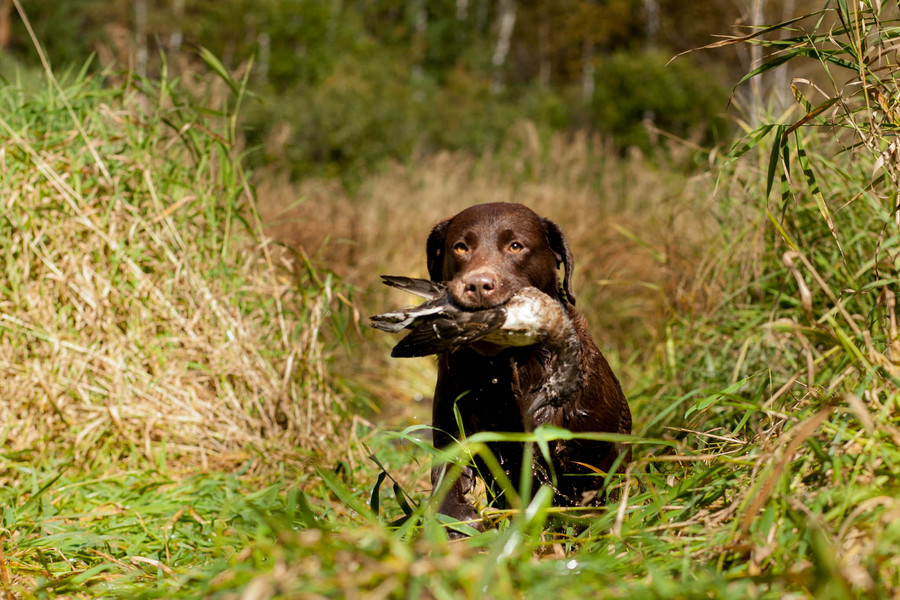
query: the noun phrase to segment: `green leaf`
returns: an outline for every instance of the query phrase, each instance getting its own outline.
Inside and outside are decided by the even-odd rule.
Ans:
[[[380,505],[379,490],[387,475],[386,471],[381,471],[373,488],[371,493],[369,506],[373,514],[377,517],[380,511]]]
[[[62,466],[57,474],[37,490],[24,504],[21,509],[23,513],[28,511],[37,501],[47,489],[57,482],[64,474],[71,464],[70,460]]]
[[[199,53],[202,59],[229,87],[236,96],[240,94],[240,87],[225,67],[213,53],[203,46],[199,46]]]
[[[820,115],[827,110],[837,102],[840,99],[836,97],[827,100],[818,106],[811,110],[802,118],[791,126],[784,134],[786,137],[792,133],[797,129]]]
[[[734,144],[728,153],[729,160],[732,161],[742,156],[757,145],[776,125],[772,124],[765,124],[756,129]]]
[[[306,494],[302,491],[298,490],[299,492],[296,497],[296,509],[303,523],[309,528],[323,528],[323,523],[320,517],[315,512]]]
[[[745,383],[757,375],[751,375],[738,381],[724,389],[702,399],[693,406],[688,409],[685,414],[685,418],[696,412],[703,410],[716,403],[723,398],[728,397],[734,397],[735,393],[744,386]]]
[[[743,76],[734,87],[737,87],[741,84],[756,76],[778,67],[792,59],[795,56],[790,54],[785,54],[777,57],[764,63],[752,71]]]
[[[820,188],[817,180],[799,136],[794,136],[797,142],[798,160],[805,177],[810,188],[810,192],[817,206],[837,244],[839,252],[843,257],[844,253],[843,248],[837,234],[831,214]]]
[[[766,216],[776,229],[783,239],[789,246],[792,249],[799,252],[799,245],[797,244],[775,216],[767,207],[766,210]]]
[[[336,477],[332,474],[317,468],[316,472],[323,482],[329,489],[333,493],[349,508],[356,512],[367,520],[374,520],[374,516],[368,507],[362,502]]]
[[[85,582],[89,579],[105,571],[114,570],[114,565],[107,563],[102,563],[86,570],[71,578],[70,582],[77,585]]]
[[[466,523],[461,522],[454,518],[440,513],[436,513],[435,518],[446,527],[457,532],[462,533],[468,536],[474,536],[479,534],[480,532],[472,526]]]
[[[766,197],[767,199],[773,186],[774,176],[779,160],[782,148],[786,143],[784,139],[784,135],[785,125],[778,125],[773,136],[773,143],[768,166],[766,184]]]
[[[395,482],[393,485],[393,489],[395,494],[396,499],[402,511],[406,517],[411,517],[413,513],[413,510],[406,498],[406,494],[399,484]]]

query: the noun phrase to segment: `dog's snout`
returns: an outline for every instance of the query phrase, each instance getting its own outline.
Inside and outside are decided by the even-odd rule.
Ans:
[[[471,275],[465,280],[464,291],[467,300],[477,304],[483,304],[489,302],[499,286],[498,285],[498,279],[495,274],[486,272],[479,272]]]

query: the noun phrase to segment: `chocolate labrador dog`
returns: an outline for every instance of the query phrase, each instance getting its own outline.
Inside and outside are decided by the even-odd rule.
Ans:
[[[494,203],[473,206],[436,225],[427,240],[427,268],[432,281],[445,283],[452,302],[465,310],[477,311],[502,306],[524,288],[535,288],[556,301],[564,318],[551,320],[549,341],[528,346],[507,346],[483,340],[438,355],[438,373],[433,406],[434,445],[441,449],[460,437],[459,422],[467,436],[481,431],[526,432],[546,423],[578,432],[630,433],[632,421],[629,407],[615,375],[590,336],[584,317],[575,310],[572,288],[573,258],[564,234],[556,224],[520,204]],[[603,483],[598,474],[608,473],[623,450],[617,443],[577,439],[551,442],[549,465],[537,451],[531,467],[535,490],[539,484],[553,485],[556,505],[568,506],[589,505],[601,502],[596,493]],[[483,477],[494,505],[506,506],[504,491],[484,462],[476,457],[475,468],[466,467],[455,481],[443,483],[449,488],[438,511],[480,529],[478,514],[466,494],[472,490],[477,475]],[[489,446],[510,482],[518,483],[522,472],[523,444],[500,441]],[[442,465],[432,470],[432,485],[437,491],[449,469]],[[561,285],[557,274],[560,265],[565,269]]]

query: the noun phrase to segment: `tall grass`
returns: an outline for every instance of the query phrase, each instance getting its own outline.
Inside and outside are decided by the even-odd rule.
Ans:
[[[714,247],[675,280],[675,288],[695,290],[702,302],[669,303],[671,317],[643,362],[643,376],[627,381],[636,415],[635,462],[609,485],[617,491],[606,510],[588,519],[588,528],[541,533],[551,512],[540,493],[507,514],[485,513],[496,528],[467,542],[484,553],[465,558],[486,574],[475,581],[419,567],[414,541],[391,551],[393,560],[407,561],[401,575],[370,569],[371,588],[399,597],[409,589],[459,596],[551,593],[559,597],[579,597],[602,590],[607,596],[711,597],[894,597],[900,587],[900,532],[897,528],[900,355],[896,308],[900,244],[895,176],[895,107],[898,74],[892,53],[898,24],[891,9],[865,3],[851,9],[839,2],[810,17],[783,25],[789,39],[770,42],[762,35],[722,43],[763,43],[777,52],[751,76],[812,57],[822,70],[814,79],[792,81],[798,106],[776,121],[751,131],[715,164],[716,202],[709,209],[721,226]],[[431,185],[423,178],[404,195],[385,187],[371,193],[389,196],[375,204],[377,228],[429,223],[463,205],[488,199],[525,200],[546,214],[557,215],[532,194],[527,174],[505,188],[502,169],[489,161],[486,190],[477,194],[483,170],[461,168],[458,181],[474,181],[476,193],[459,193],[453,168],[435,169]],[[332,492],[369,524],[386,503],[361,504],[339,481],[325,479]],[[432,559],[451,556],[426,518],[419,533]],[[403,237],[387,244],[401,262],[416,248]],[[423,454],[412,429],[399,437],[411,442],[408,462]],[[556,180],[565,170],[551,160],[538,179]],[[574,186],[594,195],[604,185],[589,177]],[[659,235],[625,236],[657,251]],[[590,237],[561,221],[590,255]],[[599,277],[587,282],[581,296],[594,302]],[[384,518],[387,522],[406,512],[400,499]],[[373,557],[360,548],[347,559],[364,564]],[[411,541],[408,524],[388,538]],[[822,97],[812,101],[808,81],[814,81]],[[481,452],[478,439],[468,441],[468,452]],[[588,201],[596,210],[577,214],[596,217],[601,203]],[[401,462],[389,448],[378,452]]]
[[[0,292],[0,378],[4,382],[0,412],[0,437],[8,450],[72,447],[82,460],[101,455],[142,456],[154,464],[183,454],[202,464],[228,455],[251,456],[256,452],[298,446],[325,451],[324,436],[335,430],[337,397],[324,370],[322,346],[317,334],[339,302],[340,289],[300,261],[275,252],[259,235],[252,194],[234,151],[228,114],[205,114],[188,101],[176,85],[141,82],[110,89],[81,72],[31,95],[7,85],[0,89],[0,194],[3,200],[0,234],[5,274]]]

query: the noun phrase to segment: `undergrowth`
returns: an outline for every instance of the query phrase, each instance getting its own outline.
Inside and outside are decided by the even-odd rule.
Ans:
[[[114,455],[140,453],[152,462],[162,446],[171,455],[189,454],[201,464],[216,455],[282,445],[324,449],[323,434],[335,431],[335,395],[324,372],[322,344],[316,333],[340,302],[341,290],[330,277],[321,276],[309,265],[261,241],[251,191],[235,154],[229,115],[203,115],[174,85],[142,82],[109,90],[83,74],[57,84],[52,78],[42,92],[29,96],[7,85],[0,92],[2,143],[0,147],[0,193],[3,199],[0,234],[5,276],[0,295],[0,372],[8,401],[0,404],[0,434],[6,449],[67,446],[83,457],[101,449]]]
[[[0,243],[4,274],[0,290],[0,585],[4,598],[105,594],[103,582],[119,574],[117,589],[135,577],[136,564],[171,575],[170,561],[191,563],[199,552],[214,558],[215,541],[191,551],[155,537],[154,521],[165,512],[164,539],[178,520],[166,506],[196,516],[207,511],[192,480],[179,483],[188,473],[242,470],[244,481],[278,473],[300,485],[317,461],[345,455],[347,428],[341,421],[344,404],[326,367],[325,328],[339,336],[347,326],[346,286],[263,238],[254,196],[238,152],[235,116],[243,97],[243,82],[232,80],[213,56],[203,55],[231,93],[212,111],[210,99],[193,97],[177,82],[110,77],[108,86],[86,68],[58,77],[50,71],[9,75],[0,92]],[[239,493],[218,485],[216,502],[230,506]],[[151,490],[172,491],[153,503]],[[187,506],[177,490],[191,489]],[[215,486],[216,474],[199,485]]]

